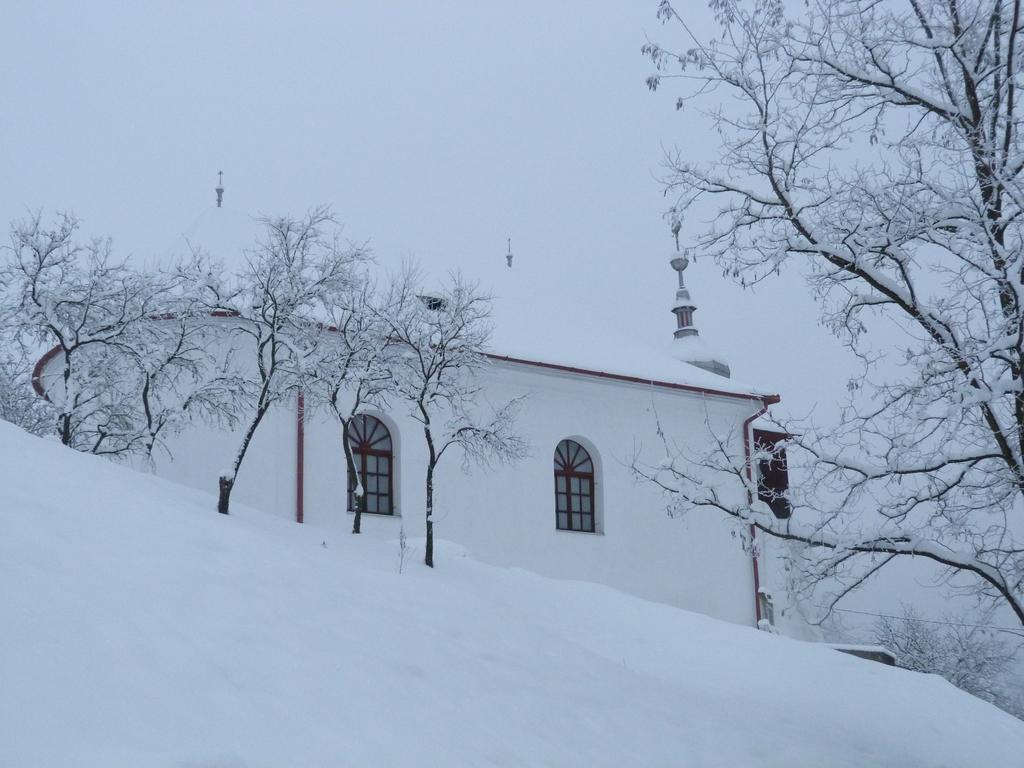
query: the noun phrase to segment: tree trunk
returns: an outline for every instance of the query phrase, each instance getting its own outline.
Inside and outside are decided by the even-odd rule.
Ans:
[[[229,508],[230,496],[240,468],[256,430],[269,409],[269,405],[265,404],[258,409],[244,436],[233,466],[232,475],[228,477],[222,475],[219,479],[218,513],[229,514]]]
[[[362,512],[365,507],[365,496],[366,492],[365,488],[362,484],[362,479],[358,475],[358,470],[355,466],[347,436],[347,424],[346,431],[343,436],[343,444],[349,476],[349,478],[354,478],[356,487],[362,489],[362,494],[358,495],[354,494],[355,506],[353,520],[352,534],[361,534],[361,516]]]
[[[364,505],[365,491],[363,496],[356,496],[356,507],[354,511],[353,521],[352,534],[361,534],[361,515]]]
[[[229,514],[229,506],[230,496],[234,483],[234,477],[220,476],[219,482],[218,512],[225,515]]]
[[[425,564],[429,567],[434,567],[433,554],[433,523],[432,519],[433,501],[433,476],[434,468],[432,464],[428,464],[426,480],[426,533],[425,556]]]
[[[72,414],[67,410],[69,402],[71,401],[69,381],[71,377],[71,370],[69,358],[69,354],[66,350],[64,353],[64,364],[63,377],[64,387],[62,412],[59,418],[60,439],[62,444],[66,446],[71,446],[72,430]]]
[[[60,440],[63,445],[68,446],[71,444],[71,437],[72,433],[71,426],[71,415],[67,413],[62,413],[59,419],[60,423],[59,428],[60,436]]]

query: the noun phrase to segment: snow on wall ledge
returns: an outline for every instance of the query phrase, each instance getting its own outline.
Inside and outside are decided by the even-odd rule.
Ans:
[[[558,581],[477,563],[453,547],[441,547],[436,571],[419,566],[417,551],[408,552],[401,575],[397,544],[291,524],[241,507],[230,518],[216,515],[213,497],[39,440],[0,422],[0,611],[5,618],[0,644],[0,764],[15,766],[410,766],[437,765],[510,766],[965,766],[1017,764],[1024,747],[1024,724],[936,678],[884,667],[820,647],[742,628],[582,582]]]

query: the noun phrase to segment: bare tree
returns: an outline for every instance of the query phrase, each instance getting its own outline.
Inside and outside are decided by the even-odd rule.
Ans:
[[[526,442],[515,432],[515,420],[523,399],[518,397],[496,407],[485,403],[480,375],[490,363],[484,352],[490,336],[489,299],[460,277],[455,275],[444,290],[436,294],[424,294],[420,288],[418,275],[414,269],[407,269],[394,282],[382,307],[381,319],[386,324],[389,337],[397,347],[394,362],[396,395],[409,405],[411,416],[421,425],[427,450],[427,463],[425,479],[425,565],[434,567],[433,547],[434,505],[436,470],[443,457],[455,446],[461,451],[466,469],[472,463],[486,466],[493,462],[515,462],[527,454]]]
[[[3,317],[5,329],[22,348],[51,349],[60,368],[60,380],[50,385],[61,390],[54,403],[57,413],[57,433],[61,442],[79,450],[106,455],[124,455],[138,451],[145,442],[138,420],[139,393],[125,363],[143,356],[145,330],[150,318],[163,312],[174,288],[172,282],[135,271],[113,257],[109,239],[80,243],[74,238],[80,222],[70,214],[63,214],[49,227],[42,222],[41,213],[12,225],[10,242],[0,274],[6,293]]]
[[[340,295],[353,280],[353,269],[365,258],[363,249],[343,243],[331,212],[325,207],[315,208],[301,218],[279,217],[262,219],[263,236],[246,255],[247,261],[234,286],[225,286],[212,276],[204,285],[210,312],[231,317],[236,337],[235,351],[247,379],[245,390],[247,414],[241,439],[230,469],[219,478],[218,512],[228,515],[232,489],[256,431],[272,407],[295,396],[300,391],[320,353],[326,335],[324,321],[328,317],[332,298]]]
[[[172,304],[177,310],[149,320],[138,332],[138,339],[130,354],[125,356],[126,367],[121,370],[121,387],[137,395],[137,401],[133,402],[142,454],[150,460],[157,447],[168,453],[166,438],[181,431],[186,425],[197,420],[231,429],[237,426],[247,386],[235,363],[234,350],[229,349],[219,358],[217,341],[218,329],[205,314],[199,314],[193,296],[186,296]]]
[[[1024,624],[1024,252],[1024,189],[1019,96],[1022,17],[1021,0],[810,0],[790,19],[781,0],[711,0],[722,34],[705,38],[666,0],[658,15],[680,32],[678,50],[651,41],[643,49],[659,70],[648,81],[652,89],[671,80],[683,89],[676,105],[696,108],[711,119],[720,146],[716,157],[690,158],[681,150],[668,156],[666,183],[672,227],[677,234],[712,201],[711,223],[693,231],[690,250],[716,259],[725,272],[748,285],[769,277],[791,262],[806,272],[827,323],[864,364],[838,426],[792,425],[790,460],[806,473],[790,519],[778,519],[760,503],[743,467],[724,451],[693,461],[748,483],[748,501],[725,502],[701,486],[695,470],[680,460],[654,473],[682,508],[713,508],[769,534],[806,545],[804,566],[814,578],[837,577],[841,586],[837,598],[898,557],[920,557],[948,567],[952,584],[1009,607]]]
[[[1024,703],[1010,679],[1019,643],[1006,632],[982,623],[967,623],[961,617],[947,616],[940,620],[925,620],[912,607],[904,605],[900,616],[879,616],[872,629],[873,640],[895,653],[898,666],[915,671],[940,675],[959,688],[999,707],[1019,718],[1024,718]]]
[[[30,433],[39,436],[51,435],[55,433],[56,413],[51,404],[37,395],[31,384],[31,367],[25,357],[17,347],[6,345],[0,347],[0,419],[12,423]]]
[[[385,408],[387,396],[394,386],[394,376],[392,370],[393,343],[381,318],[388,314],[390,308],[380,306],[375,286],[368,275],[356,275],[328,304],[325,333],[316,362],[309,366],[309,385],[307,394],[314,405],[323,404],[338,419],[348,475],[354,483],[355,506],[352,533],[357,535],[361,530],[361,516],[365,509],[365,492],[353,456],[350,431],[353,419],[368,407]]]
[[[139,455],[149,458],[158,447],[166,450],[165,438],[181,429],[193,417],[231,423],[236,388],[210,353],[209,319],[195,311],[196,297],[188,292],[192,285],[183,267],[169,272],[140,272],[113,258],[109,239],[77,243],[78,220],[66,213],[48,227],[38,214],[13,225],[10,244],[0,274],[6,293],[2,319],[9,348],[23,355],[46,348],[60,369],[59,380],[40,382],[52,404],[38,404],[26,413],[56,412],[57,435],[64,444],[91,453],[116,456]]]

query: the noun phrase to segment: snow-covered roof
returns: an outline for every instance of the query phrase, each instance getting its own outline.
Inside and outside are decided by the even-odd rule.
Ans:
[[[430,287],[441,285],[448,274],[459,271],[465,278],[479,282],[480,289],[493,297],[493,333],[490,350],[494,355],[625,377],[744,395],[764,396],[772,394],[771,390],[717,375],[681,361],[673,335],[674,323],[670,311],[675,282],[673,273],[666,264],[663,292],[665,303],[649,309],[665,317],[663,336],[649,340],[629,331],[628,321],[616,307],[603,305],[588,295],[588,285],[602,278],[599,266],[586,263],[583,256],[576,272],[516,255],[510,268],[502,251],[492,253],[418,260]],[[169,249],[169,255],[180,255],[197,246],[231,267],[238,264],[244,249],[250,247],[260,232],[256,218],[234,209],[211,207],[204,211]],[[398,271],[403,257],[377,253],[373,255],[383,270]],[[703,339],[695,339],[695,354],[710,351]],[[622,292],[633,287],[622,286]]]
[[[186,256],[191,248],[198,248],[224,263],[229,268],[236,267],[240,264],[242,249],[251,248],[260,232],[261,227],[256,217],[231,208],[210,206],[183,230],[167,250],[170,256]]]
[[[872,644],[836,643],[828,642],[827,645],[835,650],[849,652],[858,652],[882,654],[893,655],[893,651],[882,645]]]
[[[676,338],[671,350],[674,357],[680,361],[689,362],[699,362],[713,360],[720,360],[721,356],[710,346],[704,338],[698,335]]]

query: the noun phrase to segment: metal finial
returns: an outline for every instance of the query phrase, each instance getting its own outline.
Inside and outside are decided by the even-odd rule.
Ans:
[[[689,264],[689,259],[684,255],[677,251],[674,257],[670,260],[670,264],[675,271],[677,271],[678,277],[678,286],[680,290],[686,289],[685,288],[683,273]]]
[[[222,203],[224,191],[222,176],[223,178],[223,172],[218,170],[218,185],[215,190],[217,197],[217,208],[222,207]]]
[[[677,272],[678,284],[675,302],[671,310],[677,316],[677,328],[674,335],[676,339],[692,336],[696,336],[698,332],[693,323],[693,314],[696,308],[685,285],[683,275],[689,264],[689,260],[684,252],[675,251],[670,258],[670,266]]]
[[[513,255],[511,248],[511,238],[509,237],[507,241],[507,252],[506,257],[507,265],[510,269],[512,267]]]

